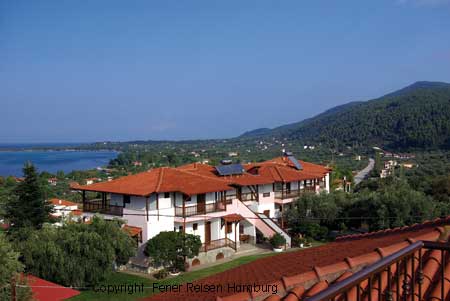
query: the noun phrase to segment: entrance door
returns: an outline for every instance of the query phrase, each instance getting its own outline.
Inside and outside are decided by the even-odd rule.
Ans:
[[[270,210],[264,210],[263,214],[270,218]]]
[[[206,195],[204,194],[200,194],[198,195],[197,196],[197,213],[203,214],[206,213]]]
[[[209,244],[211,241],[211,222],[209,221],[208,220],[205,224],[205,244]]]

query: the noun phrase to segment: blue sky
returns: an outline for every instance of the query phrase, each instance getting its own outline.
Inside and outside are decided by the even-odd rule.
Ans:
[[[199,0],[185,1],[74,1],[44,1],[0,0],[0,142],[57,142],[148,139],[224,138],[236,136],[247,130],[263,127],[273,127],[307,118],[331,107],[351,101],[374,98],[420,80],[450,81],[450,0],[293,1],[230,1]]]

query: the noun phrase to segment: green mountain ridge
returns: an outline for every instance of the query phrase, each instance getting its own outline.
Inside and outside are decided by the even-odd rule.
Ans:
[[[262,137],[267,138],[275,137],[312,143],[372,146],[376,145],[393,149],[415,149],[450,148],[450,84],[441,82],[433,82],[421,81],[376,99],[365,101],[352,102],[332,108],[320,114],[302,121],[277,127],[270,130],[258,130],[245,133],[240,138]]]

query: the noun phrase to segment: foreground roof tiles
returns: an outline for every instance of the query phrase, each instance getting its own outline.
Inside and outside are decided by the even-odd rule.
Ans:
[[[231,301],[264,300],[282,300],[295,301],[323,290],[331,284],[351,276],[352,272],[375,262],[408,246],[415,241],[422,240],[436,241],[446,234],[443,226],[450,225],[450,217],[407,227],[399,228],[349,239],[344,239],[318,247],[285,253],[260,259],[250,263],[195,281],[194,284],[211,285],[222,284],[225,288],[230,284],[251,285],[255,284],[259,285],[276,284],[278,289],[277,294],[257,294],[253,292],[234,292],[226,289],[219,293],[203,292],[189,293],[185,292],[156,294],[144,300],[158,301],[183,300],[189,301],[216,300]],[[436,284],[431,283],[439,266],[428,259],[430,266],[424,266],[425,279],[429,276],[430,291],[436,290]],[[350,291],[348,295],[355,294],[355,291]],[[447,283],[444,283],[445,288],[450,288]],[[423,280],[425,286],[427,280]],[[356,300],[350,296],[350,300]]]
[[[56,284],[34,276],[32,275],[27,275],[26,277],[27,281],[27,285],[31,287],[34,299],[40,301],[56,301],[65,300],[80,294],[80,292],[76,290]]]

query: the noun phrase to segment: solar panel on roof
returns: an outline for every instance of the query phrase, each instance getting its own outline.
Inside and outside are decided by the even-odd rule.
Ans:
[[[299,170],[303,169],[302,165],[300,163],[294,156],[290,155],[289,157],[288,155],[288,158],[294,165],[297,170]]]
[[[215,167],[219,175],[224,176],[229,175],[233,175],[242,174],[244,170],[243,166],[240,164],[231,164],[227,165],[223,165],[217,166]]]

